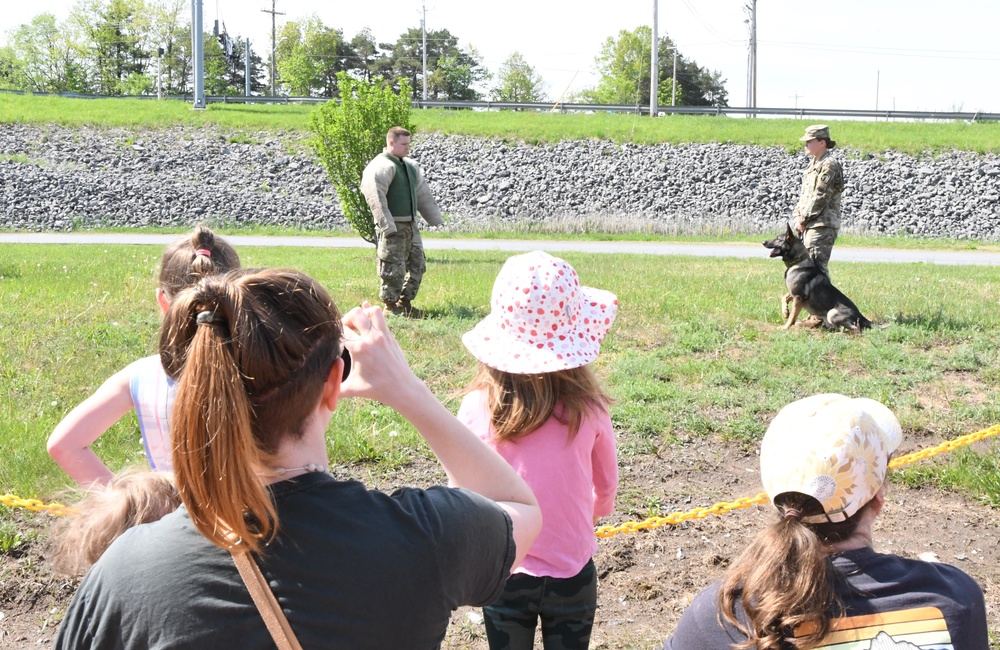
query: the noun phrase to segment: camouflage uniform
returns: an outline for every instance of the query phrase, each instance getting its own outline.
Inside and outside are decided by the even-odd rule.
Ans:
[[[416,297],[426,266],[424,252],[416,218],[418,212],[429,225],[442,225],[441,213],[424,180],[419,165],[409,157],[398,158],[385,151],[370,162],[363,172],[361,188],[375,219],[378,273],[381,280],[380,299],[388,305],[408,304]]]
[[[840,227],[841,197],[844,186],[844,177],[841,164],[827,151],[821,158],[812,160],[805,171],[799,200],[792,214],[796,224],[803,227],[803,242],[819,268],[829,276],[828,263]]]

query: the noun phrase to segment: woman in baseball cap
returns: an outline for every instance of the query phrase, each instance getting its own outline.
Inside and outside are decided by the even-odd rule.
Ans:
[[[983,591],[971,577],[952,566],[878,553],[873,549],[873,523],[885,505],[885,483],[889,459],[901,443],[901,425],[889,409],[875,400],[823,393],[793,402],[779,412],[766,432],[760,451],[761,480],[779,516],[771,526],[760,532],[724,578],[698,595],[685,612],[665,650],[690,650],[732,648],[771,650],[826,648],[953,648],[984,650],[989,648]]]

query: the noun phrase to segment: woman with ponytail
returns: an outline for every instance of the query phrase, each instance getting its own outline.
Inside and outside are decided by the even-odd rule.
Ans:
[[[871,530],[885,503],[884,488],[889,459],[901,443],[901,426],[888,408],[873,400],[825,393],[791,403],[779,412],[766,432],[760,451],[761,480],[777,511],[777,520],[756,537],[722,580],[700,593],[686,610],[664,650],[808,650],[822,648],[916,648],[989,650],[983,591],[972,578],[953,566],[876,553]]]
[[[326,290],[305,274],[289,270],[260,270],[207,278],[173,299],[161,330],[160,355],[164,370],[178,382],[172,426],[174,476],[184,506],[159,521],[131,529],[114,542],[85,577],[58,633],[56,648],[273,648],[275,643],[236,566],[233,555],[247,554],[256,562],[302,648],[437,648],[442,642],[454,607],[490,603],[502,590],[510,569],[522,559],[541,526],[541,514],[532,492],[504,460],[464,427],[411,371],[379,308],[365,303],[342,318]],[[449,478],[450,488],[402,489],[390,495],[328,475],[326,430],[340,398],[372,398],[400,412],[425,439]]]

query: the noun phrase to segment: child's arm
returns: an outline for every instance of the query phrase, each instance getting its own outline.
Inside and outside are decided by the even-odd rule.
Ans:
[[[595,525],[598,518],[606,516],[612,513],[619,480],[614,429],[609,414],[605,411],[599,415],[591,415],[598,430],[592,454],[594,489],[594,511]]]
[[[50,436],[47,443],[48,454],[78,483],[84,486],[94,483],[106,484],[114,475],[89,446],[133,408],[129,385],[131,372],[127,367],[111,377],[93,394],[67,414]]]

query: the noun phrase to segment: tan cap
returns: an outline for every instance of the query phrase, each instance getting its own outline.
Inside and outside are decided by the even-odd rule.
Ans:
[[[898,420],[889,409],[877,401],[865,398],[850,398],[835,394],[821,394],[793,402],[782,409],[770,424],[761,446],[760,457],[761,477],[765,490],[773,502],[776,496],[790,492],[811,496],[821,503],[825,514],[803,517],[805,523],[840,522],[853,515],[874,497],[885,481],[889,458],[901,443],[902,433]]]
[[[800,138],[800,141],[806,142],[815,139],[830,139],[829,127],[826,125],[811,125],[806,128],[804,136]]]

